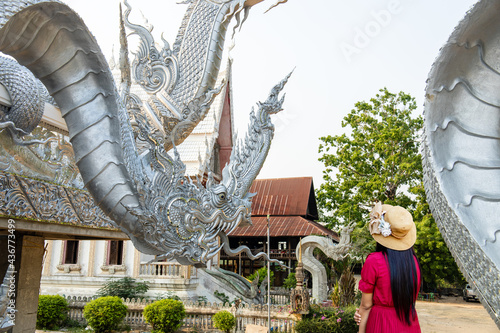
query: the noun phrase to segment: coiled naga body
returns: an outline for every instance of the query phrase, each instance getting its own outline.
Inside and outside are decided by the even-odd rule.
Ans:
[[[498,55],[500,48],[500,27],[498,16],[500,9],[500,1],[486,0],[477,3],[459,24],[442,49],[431,70],[426,90],[425,113],[425,130],[423,144],[424,182],[430,207],[442,234],[464,275],[476,291],[483,304],[499,328],[500,324],[500,132],[500,64]]]
[[[223,179],[220,185],[208,180],[206,187],[185,176],[185,168],[176,151],[175,145],[181,143],[206,113],[213,98],[221,88],[214,86],[219,69],[225,33],[230,19],[246,9],[259,1],[231,0],[191,0],[173,49],[166,43],[162,50],[157,49],[149,32],[127,21],[126,25],[141,37],[141,44],[132,68],[137,81],[152,95],[148,101],[140,101],[123,89],[121,97],[117,91],[108,65],[98,45],[80,17],[65,4],[55,1],[8,1],[0,4],[0,51],[11,56],[28,69],[43,83],[59,107],[67,125],[77,164],[86,187],[98,205],[130,238],[140,251],[176,260],[183,264],[206,264],[224,245],[230,254],[250,250],[241,248],[234,252],[227,245],[227,234],[241,223],[250,222],[251,195],[246,193],[265,160],[274,131],[269,115],[281,110],[283,99],[278,96],[288,77],[275,87],[266,101],[258,104],[258,111],[251,114],[251,123],[244,143],[233,150],[230,162],[223,171]],[[23,134],[17,123],[1,119],[2,123],[14,133]],[[138,151],[136,141],[144,143],[148,148]],[[137,126],[131,127],[131,118]]]

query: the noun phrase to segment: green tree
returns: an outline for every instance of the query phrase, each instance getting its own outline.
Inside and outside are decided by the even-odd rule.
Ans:
[[[432,252],[426,252],[426,256],[421,257],[424,262],[433,261],[433,268],[444,270],[448,265],[450,260],[454,263],[433,221],[428,221],[430,213],[424,211],[427,204],[423,190],[423,181],[421,157],[419,153],[419,140],[423,126],[422,116],[413,117],[413,113],[417,108],[414,98],[403,92],[394,95],[385,88],[368,102],[362,101],[355,104],[355,108],[343,119],[342,125],[348,132],[340,135],[321,137],[319,152],[323,154],[319,160],[325,164],[323,175],[324,182],[317,191],[318,206],[324,219],[330,228],[338,228],[352,221],[357,221],[358,227],[354,230],[352,235],[358,255],[365,256],[374,250],[375,243],[370,236],[366,226],[372,205],[378,201],[389,204],[402,206],[412,212],[419,231],[419,242],[416,247],[420,259],[426,242],[432,241],[443,251],[436,255]],[[433,276],[447,278],[446,273],[432,270],[427,265],[422,265],[424,275],[429,279]],[[430,228],[423,228],[426,222]]]
[[[425,199],[425,192],[423,185],[415,188],[413,192],[417,195],[418,201],[417,209],[414,214],[414,218],[420,222],[416,223],[418,236],[414,247],[422,267],[422,276],[425,290],[432,290],[437,287],[440,281],[444,281],[456,287],[463,286],[466,282],[443,240],[442,236],[430,211],[429,206]]]
[[[258,273],[259,279],[258,286],[260,286],[264,280],[265,278],[267,281],[267,267],[265,266],[259,269],[247,277],[248,280],[250,281],[254,281]],[[273,285],[274,283],[274,273],[271,269],[270,276],[270,284]]]
[[[416,108],[415,98],[402,92],[396,95],[384,88],[368,102],[357,102],[354,109],[343,119],[342,126],[349,129],[349,133],[333,136],[321,137],[319,152],[323,154],[319,160],[327,167],[323,172],[324,182],[317,191],[318,203],[323,212],[329,212],[329,227],[343,226],[348,221],[357,221],[363,226],[373,202],[380,201],[388,204],[399,205],[414,210],[415,202],[404,189],[420,185],[422,177],[421,159],[418,151],[419,135],[423,125],[422,117],[413,118],[412,113]]]
[[[283,282],[283,287],[289,289],[295,288],[297,284],[297,282],[296,277],[294,272],[290,272]]]
[[[338,228],[351,221],[357,221],[359,228],[355,229],[352,235],[359,255],[365,256],[374,250],[374,244],[365,226],[372,204],[377,201],[402,206],[412,211],[417,207],[409,192],[421,183],[422,175],[421,159],[418,150],[420,132],[424,123],[421,117],[412,118],[412,114],[416,107],[415,99],[409,95],[402,92],[394,95],[385,88],[368,102],[362,101],[355,104],[355,108],[343,118],[342,125],[348,132],[341,135],[322,137],[319,152],[323,154],[320,159],[326,167],[323,173],[324,182],[317,192],[318,205],[325,220],[330,228]]]

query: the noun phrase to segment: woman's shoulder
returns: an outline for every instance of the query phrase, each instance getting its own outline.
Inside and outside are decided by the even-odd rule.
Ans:
[[[378,273],[380,269],[383,264],[384,260],[383,254],[380,252],[374,252],[370,254],[369,254],[364,262],[361,274],[362,276],[362,280],[363,278],[366,280],[370,280],[370,277],[374,277],[378,276]]]
[[[363,267],[372,267],[375,269],[385,263],[385,259],[383,253],[381,252],[374,252],[370,254],[369,254],[366,259],[364,263]]]
[[[366,261],[370,260],[371,261],[385,261],[385,258],[383,253],[381,252],[372,252],[367,256]]]

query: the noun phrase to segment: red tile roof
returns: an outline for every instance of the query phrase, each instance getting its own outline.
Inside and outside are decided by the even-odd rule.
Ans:
[[[277,237],[298,236],[303,237],[311,235],[320,235],[331,236],[338,242],[339,240],[338,235],[334,232],[315,222],[311,221],[299,216],[270,216],[270,237]],[[229,236],[240,237],[267,237],[267,217],[260,217],[252,216],[252,221],[253,225],[248,227],[239,227],[229,234]]]
[[[267,214],[277,216],[292,216],[294,215],[306,217],[313,219],[317,219],[317,210],[313,185],[312,181],[312,177],[300,177],[296,178],[260,179],[255,180],[250,188],[249,192],[258,194],[252,200],[252,216],[267,216]]]

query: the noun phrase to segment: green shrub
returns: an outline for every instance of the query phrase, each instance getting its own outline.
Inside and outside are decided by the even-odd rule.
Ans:
[[[360,290],[357,290],[355,297],[354,304],[357,307],[359,307],[361,303],[362,293]]]
[[[224,310],[215,314],[212,318],[212,319],[214,323],[214,327],[223,331],[227,333],[229,333],[232,328],[236,325],[236,320],[234,316],[229,312],[225,310]]]
[[[356,280],[353,273],[352,268],[349,268],[344,270],[341,276],[339,281],[340,293],[340,305],[345,307],[354,304],[355,300],[356,293],[355,288],[356,290]]]
[[[335,285],[334,285],[331,293],[329,298],[332,300],[333,306],[340,306],[341,298],[341,293],[340,288],[339,281],[336,281]]]
[[[115,296],[108,296],[104,297],[101,297],[92,301],[85,305],[83,313],[88,324],[96,333],[107,332],[116,329],[120,325],[127,312],[127,308],[119,297]]]
[[[65,321],[67,316],[68,306],[67,302],[62,296],[58,295],[40,295],[39,297],[37,315],[37,320],[36,327],[40,329],[53,329],[58,327]]]
[[[164,299],[155,302],[145,307],[143,314],[145,320],[153,327],[152,333],[170,333],[175,331],[182,326],[182,321],[185,316],[185,311],[183,303],[181,301],[170,299]]]
[[[179,300],[180,302],[181,298],[172,292],[169,292],[165,293],[158,293],[154,298],[154,300],[170,299]]]
[[[260,286],[265,278],[266,280],[267,278],[267,267],[264,266],[247,277],[248,280],[253,281],[257,276],[257,272],[259,276],[259,280],[258,285]],[[274,283],[274,273],[271,269],[270,278],[270,284],[273,285]]]
[[[127,299],[138,298],[140,297],[149,290],[149,286],[147,282],[139,282],[132,278],[128,277],[125,277],[117,280],[113,279],[109,280],[104,286],[97,291],[96,295],[100,297],[109,296],[117,296],[121,298]]]
[[[295,288],[297,284],[297,279],[296,281],[295,273],[291,272],[283,282],[283,287],[287,288],[288,289]]]
[[[79,328],[83,328],[87,325],[82,325],[81,323],[76,320],[70,319],[72,318],[67,317],[65,321],[61,324],[61,327],[68,328],[78,329]]]
[[[309,312],[301,321],[297,322],[295,329],[296,333],[357,333],[359,328],[355,322],[354,319],[355,306],[351,306],[344,308],[323,308],[317,305],[312,305]]]

